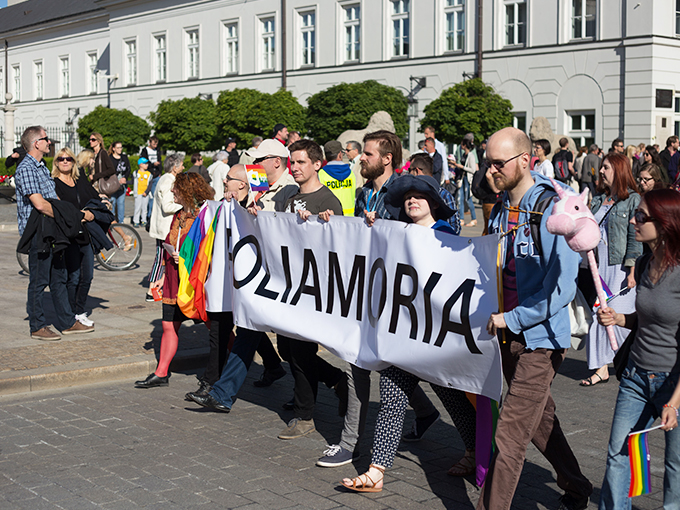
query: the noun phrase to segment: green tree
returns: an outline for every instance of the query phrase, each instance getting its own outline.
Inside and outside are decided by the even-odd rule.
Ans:
[[[434,127],[438,138],[450,143],[460,143],[466,133],[473,133],[475,137],[475,142],[478,143],[499,129],[512,125],[512,103],[496,93],[492,87],[485,84],[481,79],[476,78],[462,82],[442,91],[441,95],[424,108],[424,117],[420,122],[422,129],[430,125]]]
[[[158,138],[161,146],[165,149],[190,153],[198,151],[219,149],[222,145],[222,140],[217,136],[218,132],[216,121],[216,105],[212,99],[205,100],[198,97],[175,100],[163,100],[158,105],[156,111],[149,113],[149,120],[153,123],[154,133]]]
[[[241,148],[248,148],[254,136],[269,137],[275,125],[281,123],[287,126],[289,131],[296,130],[304,133],[305,118],[306,114],[305,109],[289,91],[280,90],[272,94],[265,93],[252,89],[238,89],[222,91],[217,99],[216,115],[221,141],[227,137],[233,137],[237,142],[237,146]]]
[[[370,80],[358,83],[342,83],[312,95],[308,100],[307,128],[310,134],[317,142],[322,143],[336,139],[343,131],[363,129],[367,126],[371,116],[378,111],[385,111],[390,114],[394,123],[396,134],[402,138],[408,133],[409,127],[407,118],[408,106],[406,98],[402,92],[396,88],[381,84],[374,80]]]
[[[93,132],[98,132],[103,135],[105,149],[114,141],[120,141],[126,153],[135,154],[147,142],[151,129],[148,123],[143,119],[135,115],[128,110],[119,110],[106,108],[100,105],[80,119],[77,130],[80,146],[89,147],[89,135]]]

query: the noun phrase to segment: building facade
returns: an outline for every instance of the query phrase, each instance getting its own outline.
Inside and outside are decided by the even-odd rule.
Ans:
[[[374,79],[408,93],[415,83],[411,77],[426,78],[426,87],[418,92],[412,110],[410,142],[413,149],[423,108],[447,88],[476,73],[477,59],[479,1],[481,5],[482,79],[513,103],[516,126],[528,131],[533,117],[546,116],[555,132],[571,135],[580,146],[593,142],[606,147],[618,136],[628,143],[664,143],[667,136],[680,132],[680,0],[249,0],[27,0],[0,10],[0,39],[8,42],[7,57],[0,60],[0,82],[13,96],[17,126],[40,124],[56,128],[74,122],[100,104],[129,110],[145,119],[161,100],[212,94],[215,99],[221,90],[248,87],[272,93],[284,85],[304,104],[309,96],[334,84]]]

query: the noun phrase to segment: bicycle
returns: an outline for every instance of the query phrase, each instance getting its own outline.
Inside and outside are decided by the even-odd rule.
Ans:
[[[134,266],[141,256],[142,252],[142,240],[136,229],[126,224],[114,223],[109,228],[107,235],[113,244],[112,248],[108,250],[102,250],[95,254],[97,261],[106,269],[112,271],[120,271],[129,269]],[[17,261],[25,273],[29,274],[28,255],[16,252]],[[126,242],[126,238],[131,240]]]

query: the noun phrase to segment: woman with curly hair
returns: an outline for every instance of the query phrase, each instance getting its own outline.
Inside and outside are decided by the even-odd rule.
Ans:
[[[174,216],[165,243],[176,248],[172,255],[165,250],[164,255],[165,274],[162,278],[161,285],[163,289],[162,335],[160,350],[160,357],[156,370],[144,380],[135,382],[135,386],[141,388],[148,388],[168,385],[170,376],[169,366],[178,348],[178,331],[183,321],[189,320],[181,311],[176,301],[179,284],[178,264],[179,260],[179,249],[198,214],[200,208],[206,200],[211,200],[214,196],[214,191],[199,174],[180,173],[175,179],[172,190],[175,202],[183,207]]]

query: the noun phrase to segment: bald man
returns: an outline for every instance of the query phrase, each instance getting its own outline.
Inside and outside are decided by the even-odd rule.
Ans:
[[[487,329],[490,334],[497,334],[501,344],[502,366],[509,389],[503,403],[496,430],[497,451],[493,459],[477,505],[478,509],[509,510],[521,474],[529,441],[533,443],[557,471],[557,485],[566,492],[560,499],[560,510],[586,509],[593,486],[584,476],[555,415],[555,406],[550,389],[552,381],[563,360],[571,339],[568,305],[574,298],[580,257],[568,247],[563,237],[550,234],[545,226],[554,204],[550,199],[556,194],[550,179],[529,170],[532,146],[527,134],[515,128],[505,128],[495,133],[488,141],[486,155],[490,165],[489,173],[496,188],[503,192],[501,200],[493,209],[489,221],[489,233],[507,233],[501,239],[502,261],[503,309],[489,317]],[[528,224],[539,203],[548,205],[540,221],[540,234],[531,232]]]
[[[247,176],[245,166],[241,164],[237,164],[230,168],[224,181],[224,198],[228,200],[235,198],[245,209],[248,205],[250,192],[250,187]]]

